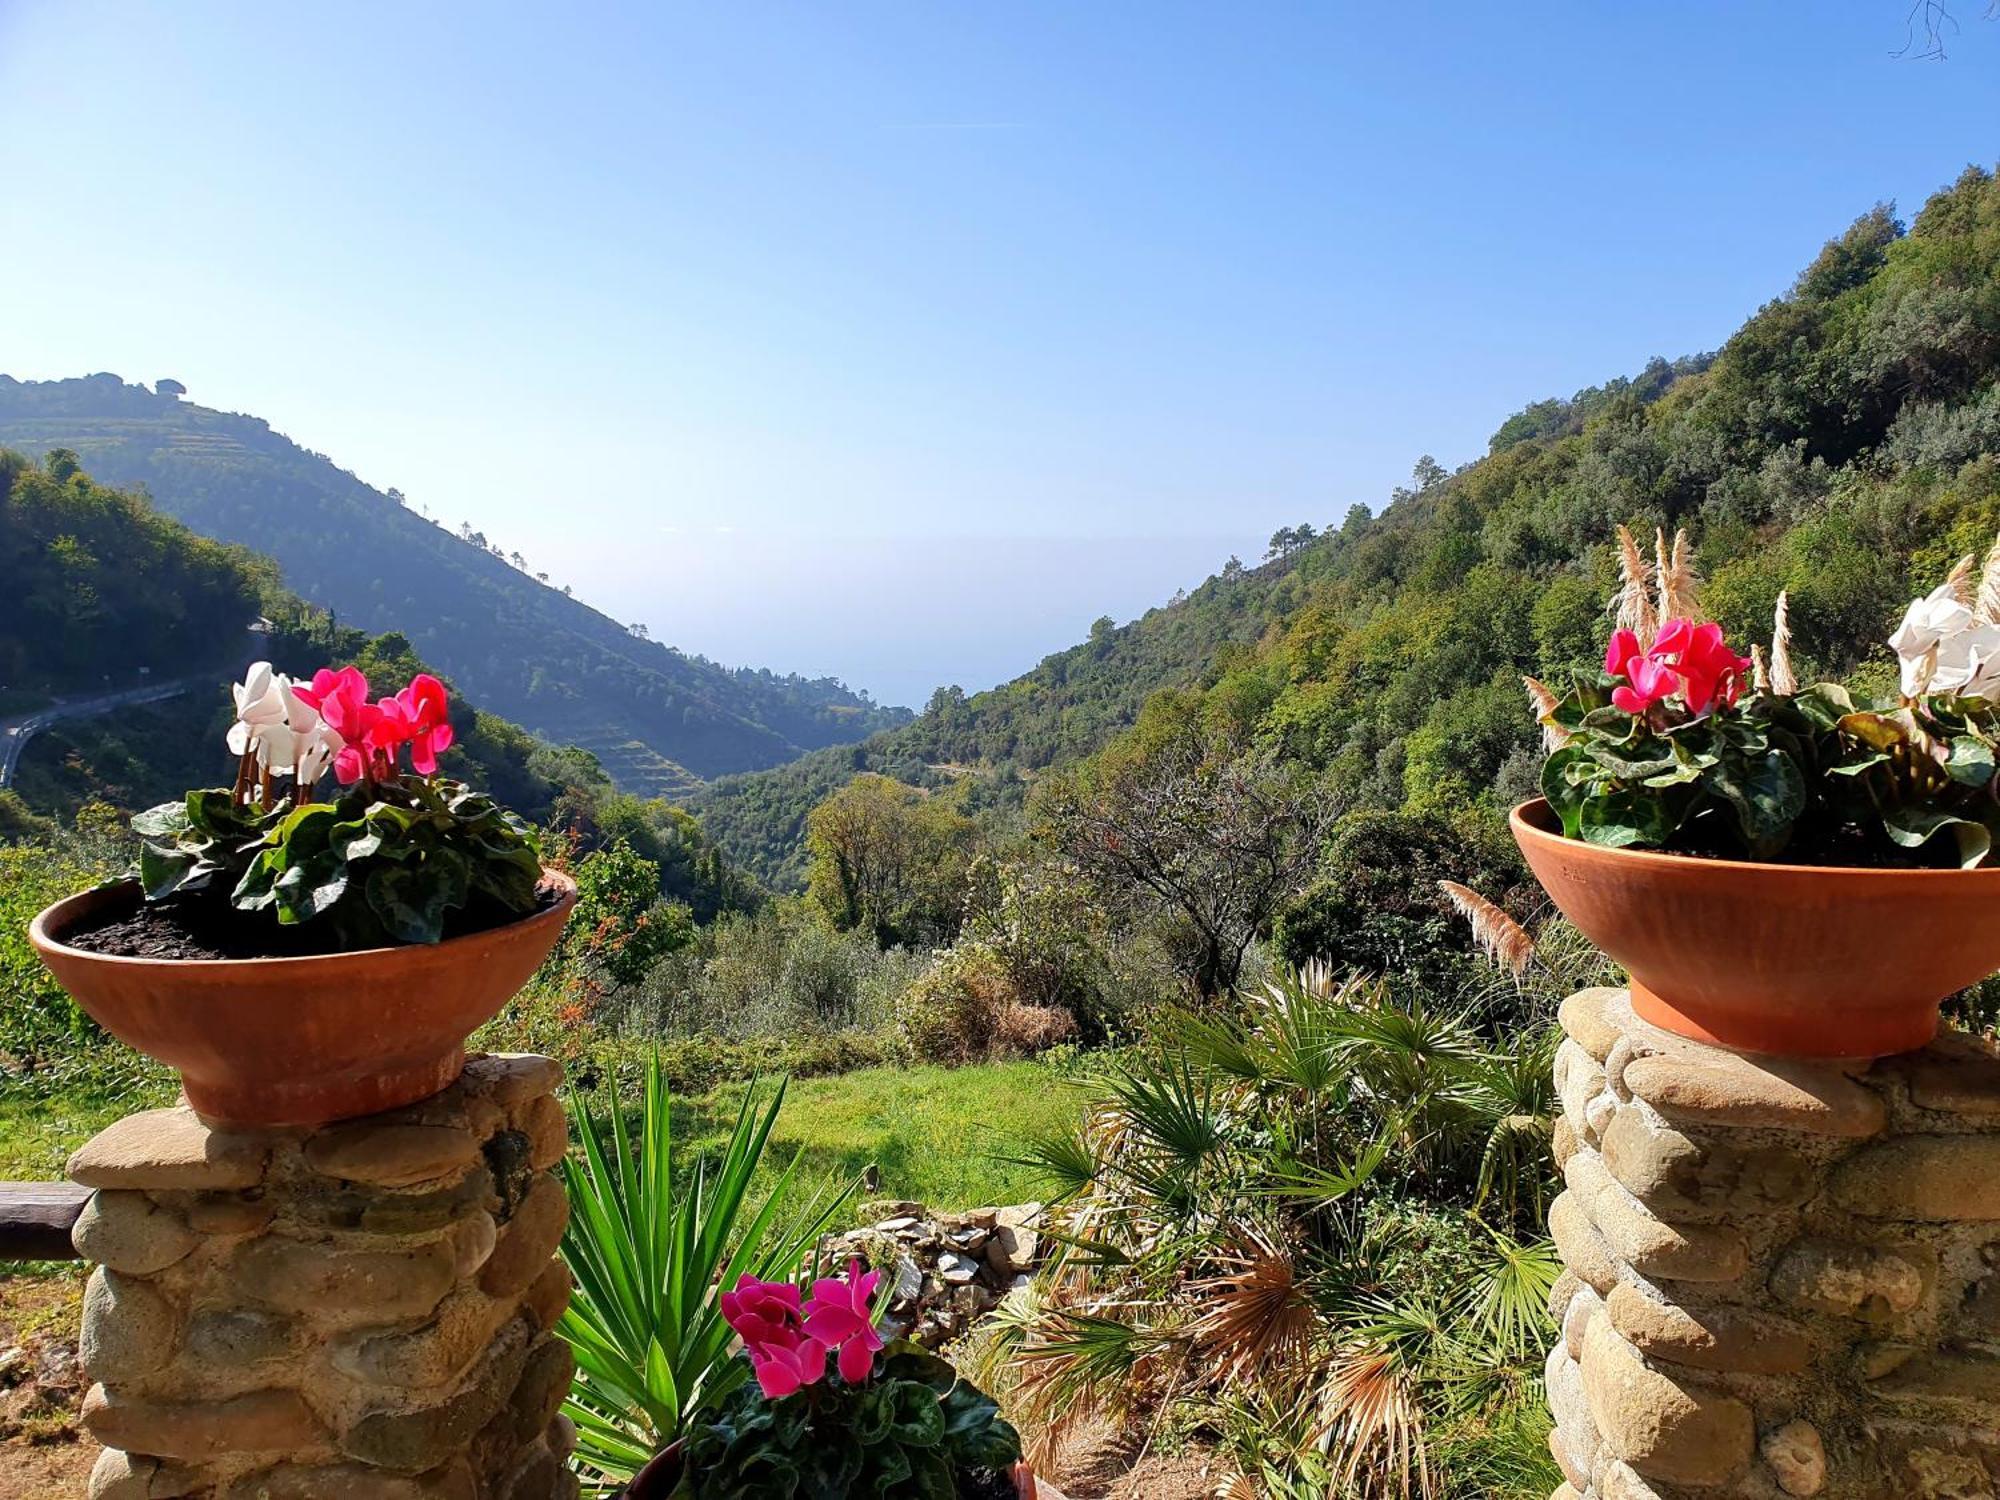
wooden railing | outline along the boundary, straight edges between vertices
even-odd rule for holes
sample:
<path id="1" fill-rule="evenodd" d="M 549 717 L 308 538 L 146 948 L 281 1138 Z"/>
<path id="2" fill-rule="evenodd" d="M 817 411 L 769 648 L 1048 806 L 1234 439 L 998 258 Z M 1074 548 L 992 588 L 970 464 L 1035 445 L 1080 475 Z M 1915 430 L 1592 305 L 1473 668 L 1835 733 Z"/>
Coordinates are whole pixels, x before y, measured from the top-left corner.
<path id="1" fill-rule="evenodd" d="M 91 1194 L 89 1189 L 64 1182 L 0 1182 L 0 1261 L 79 1259 L 71 1241 L 71 1232 Z"/>

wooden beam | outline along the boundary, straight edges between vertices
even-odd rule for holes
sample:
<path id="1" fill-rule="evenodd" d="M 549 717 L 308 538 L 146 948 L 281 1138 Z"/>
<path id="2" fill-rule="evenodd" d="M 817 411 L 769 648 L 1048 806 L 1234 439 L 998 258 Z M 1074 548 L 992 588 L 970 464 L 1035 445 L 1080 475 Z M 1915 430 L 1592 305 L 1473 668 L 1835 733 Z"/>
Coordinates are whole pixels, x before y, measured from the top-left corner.
<path id="1" fill-rule="evenodd" d="M 91 1189 L 64 1182 L 0 1182 L 0 1261 L 80 1259 L 71 1242 L 71 1231 L 91 1196 Z"/>

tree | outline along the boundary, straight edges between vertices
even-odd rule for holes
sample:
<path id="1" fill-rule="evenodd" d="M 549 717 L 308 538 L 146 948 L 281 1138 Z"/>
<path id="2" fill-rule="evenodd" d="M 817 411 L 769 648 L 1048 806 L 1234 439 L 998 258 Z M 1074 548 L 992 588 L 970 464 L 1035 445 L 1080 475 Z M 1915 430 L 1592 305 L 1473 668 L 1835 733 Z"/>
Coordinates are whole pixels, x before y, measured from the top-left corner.
<path id="1" fill-rule="evenodd" d="M 1168 692 L 1149 702 L 1133 734 L 1076 772 L 1047 782 L 1036 805 L 1038 837 L 1068 859 L 1111 900 L 1166 916 L 1176 926 L 1182 975 L 1204 998 L 1219 995 L 1235 985 L 1248 947 L 1309 875 L 1327 814 L 1303 773 L 1282 763 L 1267 749 L 1248 749 L 1207 723 L 1198 694 Z"/>
<path id="2" fill-rule="evenodd" d="M 862 773 L 814 808 L 807 818 L 808 895 L 838 930 L 867 929 L 880 946 L 945 944 L 955 937 L 962 918 L 968 876 L 975 849 L 976 825 L 948 800 L 876 773 Z"/>

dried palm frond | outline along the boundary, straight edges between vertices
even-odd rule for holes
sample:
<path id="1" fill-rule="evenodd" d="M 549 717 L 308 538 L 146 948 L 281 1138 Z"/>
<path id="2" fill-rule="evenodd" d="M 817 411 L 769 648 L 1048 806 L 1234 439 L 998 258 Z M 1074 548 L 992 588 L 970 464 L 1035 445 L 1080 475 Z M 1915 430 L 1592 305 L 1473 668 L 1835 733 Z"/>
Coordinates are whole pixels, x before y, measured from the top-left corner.
<path id="1" fill-rule="evenodd" d="M 1967 554 L 1956 563 L 1945 581 L 1945 585 L 1951 592 L 1953 598 L 1969 609 L 1976 603 L 1976 588 L 1973 577 L 1977 564 L 1974 554 Z"/>
<path id="2" fill-rule="evenodd" d="M 1240 1247 L 1224 1257 L 1236 1270 L 1189 1284 L 1188 1291 L 1207 1302 L 1190 1327 L 1198 1348 L 1215 1357 L 1220 1375 L 1233 1381 L 1258 1377 L 1287 1384 L 1302 1372 L 1319 1316 L 1300 1286 L 1294 1257 L 1281 1238 L 1253 1225 L 1239 1228 Z"/>
<path id="3" fill-rule="evenodd" d="M 1763 646 L 1754 643 L 1751 648 L 1752 676 L 1753 691 L 1760 693 L 1768 691 L 1770 686 L 1770 676 Z"/>
<path id="4" fill-rule="evenodd" d="M 1215 1500 L 1261 1500 L 1256 1486 L 1248 1476 L 1239 1473 L 1220 1484 L 1215 1492 Z"/>
<path id="5" fill-rule="evenodd" d="M 1470 888 L 1454 881 L 1442 880 L 1437 883 L 1455 909 L 1467 919 L 1478 947 L 1495 963 L 1519 977 L 1525 973 L 1533 958 L 1535 946 L 1533 937 L 1502 909 Z"/>
<path id="6" fill-rule="evenodd" d="M 1677 618 L 1691 620 L 1698 618 L 1697 581 L 1693 565 L 1691 545 L 1685 529 L 1678 530 L 1670 550 L 1663 529 L 1656 529 L 1656 574 L 1659 621 Z"/>
<path id="7" fill-rule="evenodd" d="M 1775 605 L 1770 664 L 1770 690 L 1782 697 L 1796 694 L 1798 685 L 1791 661 L 1788 592 L 1781 590 Z"/>
<path id="8" fill-rule="evenodd" d="M 1620 556 L 1621 588 L 1614 601 L 1616 627 L 1633 631 L 1643 648 L 1650 645 L 1659 625 L 1652 597 L 1651 570 L 1628 528 L 1620 524 L 1616 532 Z"/>
<path id="9" fill-rule="evenodd" d="M 1983 564 L 1974 607 L 1975 620 L 1982 624 L 2000 623 L 2000 537 L 1997 537 Z"/>
<path id="10" fill-rule="evenodd" d="M 1558 749 L 1570 739 L 1569 731 L 1549 721 L 1549 717 L 1560 704 L 1560 699 L 1538 678 L 1524 675 L 1522 679 L 1532 710 L 1541 727 L 1545 752 Z"/>
<path id="11" fill-rule="evenodd" d="M 1337 1356 L 1319 1402 L 1320 1441 L 1338 1462 L 1340 1483 L 1376 1493 L 1432 1497 L 1436 1487 L 1426 1448 L 1424 1414 L 1400 1359 L 1392 1348 L 1363 1344 Z"/>

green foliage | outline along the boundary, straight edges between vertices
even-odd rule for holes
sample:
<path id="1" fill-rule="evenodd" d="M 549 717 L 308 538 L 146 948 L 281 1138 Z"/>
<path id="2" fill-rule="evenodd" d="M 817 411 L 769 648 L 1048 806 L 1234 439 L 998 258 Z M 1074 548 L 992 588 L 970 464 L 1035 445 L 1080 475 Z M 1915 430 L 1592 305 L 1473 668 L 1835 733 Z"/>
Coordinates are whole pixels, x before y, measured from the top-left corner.
<path id="1" fill-rule="evenodd" d="M 1020 1457 L 1020 1441 L 993 1400 L 957 1376 L 949 1364 L 913 1345 L 898 1344 L 881 1354 L 875 1375 L 852 1387 L 835 1377 L 778 1401 L 767 1401 L 753 1385 L 741 1384 L 711 1421 L 694 1432 L 686 1449 L 691 1500 L 753 1500 L 785 1495 L 801 1500 L 844 1500 L 848 1496 L 898 1500 L 955 1500 L 962 1474 L 1003 1475 Z"/>
<path id="2" fill-rule="evenodd" d="M 264 592 L 276 589 L 276 569 L 244 548 L 207 540 L 151 508 L 142 497 L 105 486 L 80 471 L 74 453 L 57 449 L 39 466 L 20 453 L 0 448 L 0 598 L 7 600 L 6 629 L 0 632 L 0 686 L 15 692 L 31 689 L 105 692 L 145 685 L 144 667 L 159 682 L 239 657 Z"/>
<path id="3" fill-rule="evenodd" d="M 695 938 L 692 917 L 686 905 L 662 900 L 659 867 L 636 853 L 624 840 L 586 856 L 573 871 L 579 895 L 563 939 L 561 958 L 582 961 L 601 971 L 611 984 L 626 985 L 638 982 L 662 957 L 688 945 Z"/>
<path id="4" fill-rule="evenodd" d="M 765 1281 L 791 1277 L 846 1195 L 822 1195 L 787 1217 L 796 1158 L 757 1208 L 749 1192 L 785 1098 L 783 1084 L 763 1106 L 747 1089 L 720 1159 L 700 1162 L 685 1180 L 677 1158 L 667 1086 L 655 1059 L 645 1071 L 640 1136 L 633 1142 L 617 1101 L 610 1101 L 608 1133 L 582 1094 L 570 1101 L 571 1127 L 583 1150 L 564 1159 L 563 1168 L 571 1209 L 561 1251 L 575 1279 L 575 1294 L 558 1328 L 575 1355 L 577 1371 L 566 1410 L 578 1428 L 577 1460 L 594 1477 L 617 1482 L 630 1476 L 747 1377 L 749 1367 L 729 1354 L 733 1336 L 721 1315 L 719 1296 L 747 1273 Z"/>
<path id="5" fill-rule="evenodd" d="M 807 847 L 810 864 L 808 895 L 837 930 L 863 929 L 884 946 L 949 942 L 961 921 L 976 826 L 944 796 L 934 796 L 882 776 L 863 773 L 812 810 L 808 820 Z"/>
<path id="6" fill-rule="evenodd" d="M 348 951 L 394 943 L 437 943 L 448 930 L 517 917 L 534 910 L 541 866 L 536 841 L 528 826 L 485 794 L 440 777 L 404 776 L 360 783 L 331 802 L 240 805 L 228 789 L 190 792 L 182 803 L 165 803 L 135 817 L 133 827 L 143 840 L 138 871 L 149 903 L 193 900 L 274 921 L 281 928 L 322 921 L 339 947 Z"/>
<path id="7" fill-rule="evenodd" d="M 101 1040 L 101 1033 L 58 985 L 28 943 L 28 927 L 36 914 L 56 901 L 120 876 L 130 857 L 117 842 L 101 833 L 47 830 L 30 842 L 0 845 L 0 1066 L 9 1061 L 28 1070 L 47 1068 Z"/>

